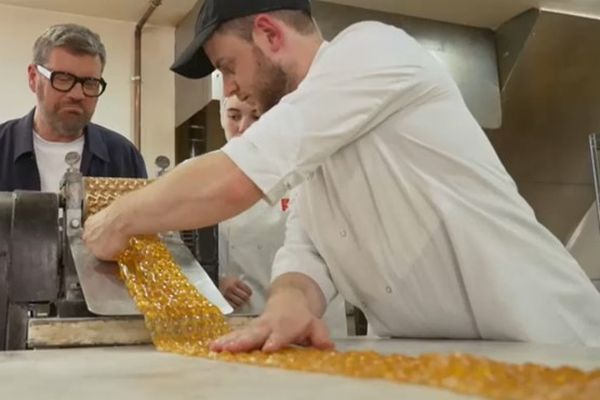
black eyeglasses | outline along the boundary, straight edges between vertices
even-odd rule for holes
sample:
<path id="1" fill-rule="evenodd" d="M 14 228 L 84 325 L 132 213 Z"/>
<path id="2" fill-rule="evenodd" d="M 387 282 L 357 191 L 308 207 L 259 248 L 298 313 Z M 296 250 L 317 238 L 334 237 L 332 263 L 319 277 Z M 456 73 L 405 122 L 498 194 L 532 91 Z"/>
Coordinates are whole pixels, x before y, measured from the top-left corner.
<path id="1" fill-rule="evenodd" d="M 78 77 L 68 72 L 56 71 L 52 71 L 41 65 L 36 65 L 37 71 L 49 80 L 54 89 L 61 92 L 70 92 L 76 84 L 81 83 L 83 94 L 88 97 L 99 97 L 106 90 L 107 82 L 101 78 L 100 79 L 89 77 Z"/>

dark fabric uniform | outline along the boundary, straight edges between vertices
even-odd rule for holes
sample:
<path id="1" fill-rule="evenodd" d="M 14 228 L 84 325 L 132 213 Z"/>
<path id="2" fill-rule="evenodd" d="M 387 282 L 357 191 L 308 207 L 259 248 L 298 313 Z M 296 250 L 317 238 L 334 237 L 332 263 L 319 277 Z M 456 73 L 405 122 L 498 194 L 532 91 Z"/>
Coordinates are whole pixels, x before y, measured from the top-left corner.
<path id="1" fill-rule="evenodd" d="M 127 138 L 115 132 L 98 125 L 91 123 L 86 126 L 84 131 L 85 139 L 81 163 L 81 171 L 84 176 L 101 177 L 114 177 L 147 178 L 146 168 L 141 154 Z M 33 142 L 33 123 L 34 109 L 29 114 L 22 118 L 8 121 L 0 125 L 0 191 L 27 190 L 40 190 L 40 178 L 35 156 Z"/>

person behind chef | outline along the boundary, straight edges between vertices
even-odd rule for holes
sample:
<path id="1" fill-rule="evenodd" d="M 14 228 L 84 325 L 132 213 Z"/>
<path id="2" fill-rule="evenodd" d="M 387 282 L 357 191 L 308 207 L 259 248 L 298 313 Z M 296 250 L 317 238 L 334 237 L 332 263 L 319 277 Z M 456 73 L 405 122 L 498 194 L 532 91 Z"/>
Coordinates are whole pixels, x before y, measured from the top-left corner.
<path id="1" fill-rule="evenodd" d="M 285 227 L 289 205 L 289 197 L 285 196 L 273 206 L 265 202 L 259 202 L 244 212 L 219 224 L 219 288 L 229 303 L 235 308 L 238 314 L 259 315 L 264 309 L 271 277 L 271 267 L 277 251 L 283 246 L 285 234 Z M 229 141 L 243 134 L 259 117 L 258 109 L 247 102 L 242 102 L 237 96 L 223 97 L 220 104 L 220 117 L 226 140 Z M 340 338 L 347 335 L 347 328 L 345 312 L 345 301 L 339 296 L 329 304 L 323 319 L 328 326 L 331 336 Z"/>
<path id="2" fill-rule="evenodd" d="M 223 73 L 224 93 L 257 104 L 262 117 L 243 134 L 217 151 L 190 161 L 142 189 L 123 196 L 87 221 L 84 236 L 87 245 L 98 258 L 113 259 L 125 248 L 131 235 L 208 226 L 238 214 L 261 200 L 275 205 L 291 188 L 299 191 L 288 216 L 285 243 L 276 255 L 268 301 L 262 315 L 246 328 L 227 335 L 211 344 L 211 351 L 276 351 L 293 343 L 325 349 L 333 346 L 321 317 L 327 304 L 339 293 L 364 312 L 375 335 L 392 337 L 503 340 L 600 346 L 600 294 L 561 242 L 539 223 L 466 105 L 457 86 L 446 69 L 410 36 L 397 27 L 370 21 L 354 24 L 326 43 L 311 15 L 310 0 L 205 0 L 198 16 L 195 38 L 171 68 L 189 78 L 202 78 L 217 68 Z"/>

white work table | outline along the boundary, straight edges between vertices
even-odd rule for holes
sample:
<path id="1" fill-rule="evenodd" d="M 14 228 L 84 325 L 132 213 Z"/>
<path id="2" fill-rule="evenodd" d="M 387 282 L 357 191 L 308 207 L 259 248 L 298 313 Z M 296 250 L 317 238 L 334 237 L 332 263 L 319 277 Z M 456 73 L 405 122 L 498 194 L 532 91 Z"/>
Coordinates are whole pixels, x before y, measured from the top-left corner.
<path id="1" fill-rule="evenodd" d="M 135 347 L 90 348 L 76 349 L 38 350 L 0 353 L 0 399 L 38 400 L 87 399 L 133 400 L 162 399 L 176 400 L 223 399 L 326 399 L 363 400 L 375 395 L 378 400 L 401 398 L 419 400 L 474 399 L 446 391 L 375 380 L 364 380 L 295 372 L 227 363 L 158 352 L 150 347 Z M 516 363 L 533 362 L 550 366 L 568 365 L 587 370 L 600 369 L 600 348 L 537 345 L 531 344 L 469 341 L 434 341 L 349 339 L 336 341 L 338 350 L 374 350 L 384 353 L 400 353 L 412 355 L 435 352 L 447 353 L 462 352 L 489 357 L 497 360 Z"/>

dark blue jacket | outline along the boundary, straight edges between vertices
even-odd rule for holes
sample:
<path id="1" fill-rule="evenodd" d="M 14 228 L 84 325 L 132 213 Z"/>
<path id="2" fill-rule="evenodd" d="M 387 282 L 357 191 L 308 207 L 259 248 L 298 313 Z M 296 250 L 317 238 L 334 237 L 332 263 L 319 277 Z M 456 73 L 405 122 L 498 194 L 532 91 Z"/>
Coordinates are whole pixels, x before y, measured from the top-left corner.
<path id="1" fill-rule="evenodd" d="M 138 150 L 123 136 L 115 132 L 90 122 L 84 129 L 85 140 L 80 169 L 84 176 L 103 177 L 119 177 L 146 178 L 147 174 L 145 165 L 142 157 Z M 40 178 L 35 157 L 33 142 L 33 123 L 34 109 L 29 114 L 22 118 L 8 121 L 0 125 L 0 191 L 27 190 L 40 190 Z M 67 167 L 65 163 L 65 172 Z"/>

